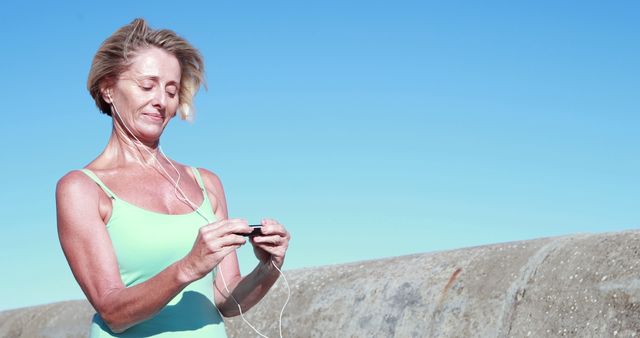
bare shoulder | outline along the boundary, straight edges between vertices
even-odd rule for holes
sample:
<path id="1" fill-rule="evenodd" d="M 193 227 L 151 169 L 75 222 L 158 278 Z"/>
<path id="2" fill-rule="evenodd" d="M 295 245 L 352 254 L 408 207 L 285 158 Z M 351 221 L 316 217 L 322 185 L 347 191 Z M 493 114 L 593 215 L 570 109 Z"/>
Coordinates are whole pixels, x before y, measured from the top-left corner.
<path id="1" fill-rule="evenodd" d="M 59 232 L 62 240 L 66 238 L 73 238 L 80 233 L 91 229 L 95 229 L 95 226 L 104 224 L 100 214 L 100 198 L 99 193 L 100 189 L 95 182 L 80 170 L 75 170 L 66 174 L 58 181 L 56 189 L 56 207 Z"/>
<path id="2" fill-rule="evenodd" d="M 59 199 L 65 197 L 69 197 L 77 195 L 86 196 L 97 191 L 97 186 L 94 181 L 89 178 L 86 174 L 79 170 L 73 170 L 66 174 L 57 182 L 56 191 L 56 197 Z"/>
<path id="3" fill-rule="evenodd" d="M 221 180 L 216 174 L 206 169 L 202 168 L 196 168 L 200 173 L 203 180 L 206 188 L 220 198 L 224 196 L 224 192 Z"/>
<path id="4" fill-rule="evenodd" d="M 197 168 L 202 178 L 209 197 L 211 200 L 212 207 L 216 215 L 221 218 L 227 218 L 228 214 L 225 195 L 223 187 L 220 179 L 217 175 L 210 171 L 206 169 L 202 168 Z"/>

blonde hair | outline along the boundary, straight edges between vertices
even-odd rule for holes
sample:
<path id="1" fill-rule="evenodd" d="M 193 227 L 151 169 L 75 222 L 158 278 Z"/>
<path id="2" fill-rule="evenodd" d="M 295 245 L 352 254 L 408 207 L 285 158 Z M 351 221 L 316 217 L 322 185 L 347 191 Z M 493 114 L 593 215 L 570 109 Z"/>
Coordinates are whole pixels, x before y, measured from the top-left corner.
<path id="1" fill-rule="evenodd" d="M 181 74 L 179 96 L 179 114 L 182 119 L 192 120 L 194 116 L 193 98 L 202 83 L 204 85 L 204 63 L 200 52 L 187 41 L 171 30 L 166 29 L 156 30 L 150 28 L 144 19 L 136 18 L 131 23 L 120 28 L 104 41 L 94 56 L 88 78 L 87 87 L 97 106 L 101 112 L 111 116 L 110 104 L 102 98 L 101 86 L 105 80 L 110 84 L 123 72 L 130 66 L 129 60 L 140 48 L 158 47 L 168 52 L 176 57 L 181 67 Z"/>

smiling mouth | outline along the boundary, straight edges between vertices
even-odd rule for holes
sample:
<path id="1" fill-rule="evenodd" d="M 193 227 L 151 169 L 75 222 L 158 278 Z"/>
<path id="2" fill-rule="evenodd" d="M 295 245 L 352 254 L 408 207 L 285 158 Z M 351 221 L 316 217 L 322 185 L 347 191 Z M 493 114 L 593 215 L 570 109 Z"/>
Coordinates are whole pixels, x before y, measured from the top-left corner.
<path id="1" fill-rule="evenodd" d="M 164 118 L 161 114 L 157 114 L 143 113 L 143 115 L 151 119 L 151 120 L 158 121 L 163 121 L 164 119 Z"/>

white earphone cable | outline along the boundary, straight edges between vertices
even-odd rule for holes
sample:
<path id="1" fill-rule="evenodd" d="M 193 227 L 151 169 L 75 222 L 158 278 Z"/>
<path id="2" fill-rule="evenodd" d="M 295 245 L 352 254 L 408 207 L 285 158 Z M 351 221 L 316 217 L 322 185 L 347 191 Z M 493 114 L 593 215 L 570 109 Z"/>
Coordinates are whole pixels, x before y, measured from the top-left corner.
<path id="1" fill-rule="evenodd" d="M 179 186 L 181 175 L 177 168 L 174 165 L 167 157 L 159 145 L 158 148 L 160 153 L 173 168 L 177 175 L 177 180 L 174 180 L 173 178 L 160 163 L 155 155 L 150 152 L 145 146 L 141 147 L 146 150 L 149 155 L 157 165 L 174 185 L 174 194 L 179 200 L 188 205 L 210 225 L 211 222 L 205 215 L 201 213 L 197 205 L 190 200 Z M 261 333 L 245 318 L 241 307 L 239 303 L 232 294 L 229 289 L 223 274 L 222 269 L 216 269 L 220 274 L 222 280 L 229 297 L 236 303 L 241 317 L 246 324 L 262 337 L 267 338 L 267 336 Z M 279 332 L 280 338 L 282 338 L 282 316 L 291 296 L 290 288 L 287 280 L 285 276 L 272 259 L 271 263 L 283 278 L 284 281 L 287 288 L 287 298 L 280 312 L 279 321 Z M 109 92 L 106 93 L 109 98 L 116 114 L 120 120 L 122 124 L 138 143 L 142 143 L 129 128 L 120 115 L 114 101 Z M 214 306 L 218 312 L 222 315 L 214 303 Z M 202 192 L 205 194 L 208 192 L 204 191 Z M 139 146 L 134 143 L 137 148 Z"/>

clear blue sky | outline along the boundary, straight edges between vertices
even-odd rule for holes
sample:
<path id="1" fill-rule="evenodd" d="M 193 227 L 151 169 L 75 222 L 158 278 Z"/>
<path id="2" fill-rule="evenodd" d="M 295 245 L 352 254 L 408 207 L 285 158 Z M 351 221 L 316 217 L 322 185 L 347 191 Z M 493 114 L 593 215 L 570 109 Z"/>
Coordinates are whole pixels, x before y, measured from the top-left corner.
<path id="1" fill-rule="evenodd" d="M 172 28 L 199 48 L 206 58 L 208 91 L 200 91 L 196 101 L 199 114 L 194 125 L 174 119 L 161 142 L 166 153 L 181 162 L 210 169 L 224 180 L 231 216 L 257 221 L 262 217 L 275 217 L 294 234 L 285 268 L 291 269 L 573 233 L 618 231 L 640 227 L 640 114 L 638 101 L 640 85 L 640 5 L 634 1 L 482 1 L 330 1 L 257 1 L 145 2 L 128 1 L 4 4 L 0 15 L 1 67 L 0 100 L 4 118 L 0 128 L 1 155 L 0 224 L 0 309 L 82 298 L 59 247 L 56 230 L 54 195 L 56 180 L 67 172 L 82 167 L 101 152 L 110 134 L 110 119 L 98 113 L 84 85 L 93 54 L 108 35 L 137 16 L 145 17 L 154 28 Z M 242 270 L 249 271 L 255 263 L 247 246 L 240 251 Z"/>

